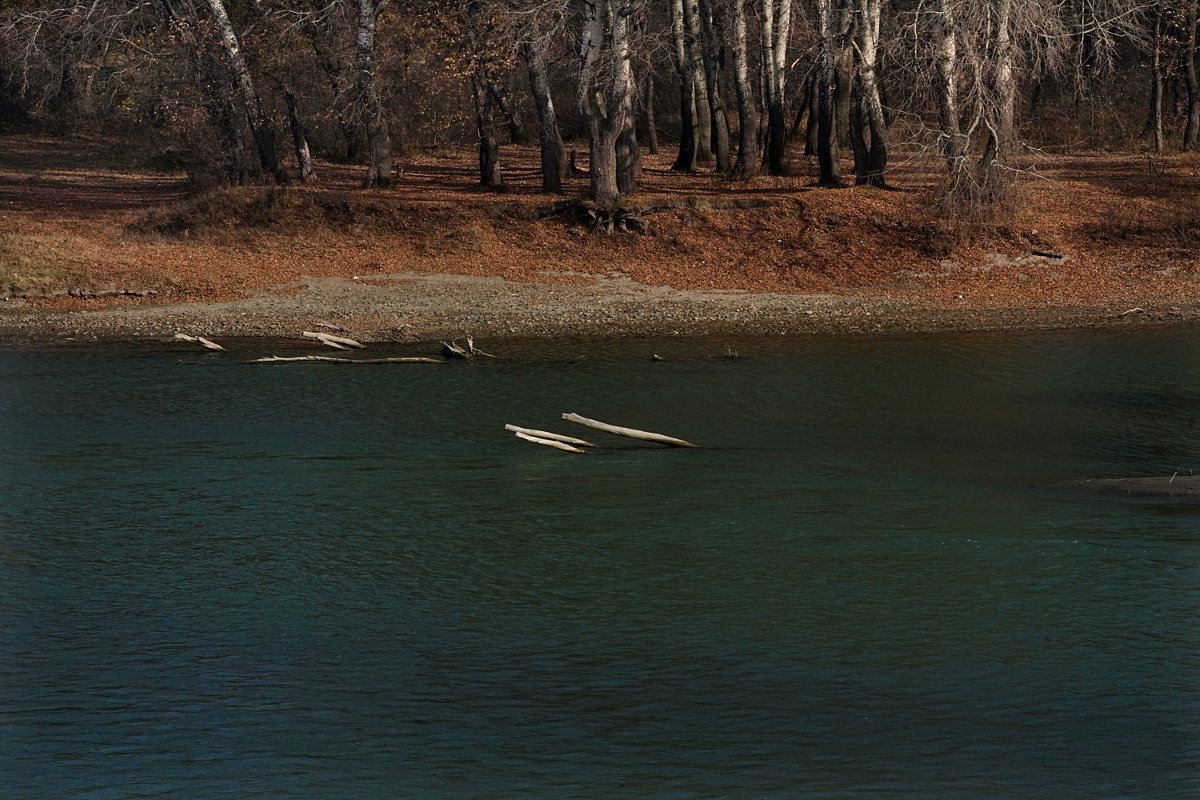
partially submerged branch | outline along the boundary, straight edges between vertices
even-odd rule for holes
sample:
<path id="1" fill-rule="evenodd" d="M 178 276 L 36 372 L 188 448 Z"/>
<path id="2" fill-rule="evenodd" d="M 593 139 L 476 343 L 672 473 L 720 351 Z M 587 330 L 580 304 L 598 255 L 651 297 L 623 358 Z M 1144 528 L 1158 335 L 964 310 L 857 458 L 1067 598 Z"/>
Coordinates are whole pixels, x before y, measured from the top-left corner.
<path id="1" fill-rule="evenodd" d="M 517 438 L 537 444 L 550 447 L 568 452 L 577 453 L 586 453 L 587 451 L 557 440 L 550 439 L 533 436 L 517 431 L 515 434 Z"/>
<path id="2" fill-rule="evenodd" d="M 561 419 L 617 435 L 635 439 L 659 443 L 671 446 L 693 448 L 698 446 L 682 439 L 651 432 L 617 426 L 584 417 L 573 412 L 563 414 Z"/>
<path id="3" fill-rule="evenodd" d="M 214 351 L 224 352 L 225 348 L 203 337 L 190 335 L 180 332 L 176 332 L 174 339 L 198 344 L 207 349 Z"/>
<path id="4" fill-rule="evenodd" d="M 531 436 L 542 439 L 547 439 L 577 446 L 592 447 L 596 447 L 596 445 L 588 441 L 569 436 L 533 429 L 525 428 L 510 424 L 506 424 L 505 429 L 513 432 L 519 435 L 523 435 Z"/>

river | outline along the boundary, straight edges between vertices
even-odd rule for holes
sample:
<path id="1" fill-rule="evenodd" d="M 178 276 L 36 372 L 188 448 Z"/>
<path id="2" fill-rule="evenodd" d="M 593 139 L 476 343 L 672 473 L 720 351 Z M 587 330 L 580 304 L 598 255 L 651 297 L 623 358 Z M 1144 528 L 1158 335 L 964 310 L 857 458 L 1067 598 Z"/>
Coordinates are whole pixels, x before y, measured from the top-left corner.
<path id="1" fill-rule="evenodd" d="M 1200 331 L 1183 330 L 826 340 L 746 339 L 478 343 L 502 358 L 434 365 L 239 364 L 245 357 L 160 346 L 0 351 L 0 797 L 84 800 L 251 798 L 956 798 L 1196 798 L 1200 788 L 1200 502 L 1082 492 L 1057 485 L 1076 478 L 1185 474 L 1200 464 Z M 566 411 L 694 440 L 699 449 L 671 449 L 617 438 L 560 421 Z M 503 430 L 505 422 L 585 436 L 604 447 L 578 456 L 519 441 Z"/>

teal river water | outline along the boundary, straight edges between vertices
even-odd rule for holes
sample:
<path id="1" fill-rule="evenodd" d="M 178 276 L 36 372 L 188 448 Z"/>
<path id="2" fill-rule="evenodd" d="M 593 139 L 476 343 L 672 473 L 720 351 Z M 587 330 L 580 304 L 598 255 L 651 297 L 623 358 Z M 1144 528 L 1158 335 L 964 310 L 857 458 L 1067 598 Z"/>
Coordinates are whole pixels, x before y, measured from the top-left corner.
<path id="1" fill-rule="evenodd" d="M 0 797 L 16 800 L 162 798 L 873 798 L 1194 798 L 1200 795 L 1200 502 L 1081 493 L 1053 486 L 1065 478 L 1169 474 L 1200 467 L 1200 331 L 1194 330 L 823 341 L 749 339 L 483 344 L 506 359 L 435 366 L 238 365 L 239 356 L 150 348 L 0 352 Z M 688 438 L 704 447 L 677 451 L 596 434 L 604 451 L 579 457 L 516 441 L 503 423 L 587 433 L 557 419 L 564 410 Z"/>

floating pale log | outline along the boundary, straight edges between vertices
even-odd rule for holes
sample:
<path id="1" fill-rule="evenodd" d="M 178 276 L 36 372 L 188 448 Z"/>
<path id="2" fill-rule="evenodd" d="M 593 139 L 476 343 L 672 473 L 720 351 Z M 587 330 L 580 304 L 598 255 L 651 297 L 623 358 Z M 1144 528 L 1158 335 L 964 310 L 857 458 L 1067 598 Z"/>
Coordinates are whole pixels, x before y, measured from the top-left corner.
<path id="1" fill-rule="evenodd" d="M 401 357 L 356 359 L 311 355 L 293 357 L 286 357 L 270 356 L 241 362 L 245 364 L 295 362 L 320 362 L 344 364 L 396 364 L 419 363 L 445 363 L 444 360 L 425 357 Z"/>
<path id="2" fill-rule="evenodd" d="M 634 439 L 654 442 L 672 446 L 693 448 L 698 446 L 684 440 L 660 434 L 612 425 L 587 418 L 575 413 L 563 413 L 561 419 L 610 433 Z"/>
<path id="3" fill-rule="evenodd" d="M 596 447 L 596 445 L 588 441 L 569 436 L 533 429 L 524 428 L 510 424 L 506 424 L 505 429 L 518 434 L 524 434 L 542 439 L 547 439 L 577 446 L 588 447 Z"/>
<path id="4" fill-rule="evenodd" d="M 177 332 L 174 337 L 176 340 L 180 340 L 192 343 L 196 343 L 210 350 L 224 352 L 225 348 L 201 336 L 192 336 L 181 332 Z"/>
<path id="5" fill-rule="evenodd" d="M 560 441 L 532 436 L 516 430 L 515 434 L 517 438 L 537 444 L 554 448 L 573 453 L 586 453 L 587 451 L 581 449 Z"/>
<path id="6" fill-rule="evenodd" d="M 339 349 L 360 348 L 364 348 L 365 345 L 350 338 L 338 336 L 321 332 L 303 331 L 303 337 L 317 340 L 325 344 Z"/>

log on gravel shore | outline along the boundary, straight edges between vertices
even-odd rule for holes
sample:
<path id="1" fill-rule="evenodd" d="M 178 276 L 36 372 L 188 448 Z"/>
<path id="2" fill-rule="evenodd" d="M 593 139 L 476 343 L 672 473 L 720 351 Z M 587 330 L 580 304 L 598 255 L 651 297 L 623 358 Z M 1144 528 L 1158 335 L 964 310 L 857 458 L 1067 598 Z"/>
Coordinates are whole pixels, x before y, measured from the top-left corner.
<path id="1" fill-rule="evenodd" d="M 616 435 L 678 447 L 694 448 L 698 446 L 685 440 L 656 433 L 613 425 L 584 417 L 576 413 L 571 412 L 562 414 L 562 419 Z"/>
<path id="2" fill-rule="evenodd" d="M 209 350 L 221 352 L 225 352 L 225 348 L 203 337 L 190 335 L 180 332 L 176 332 L 174 339 L 192 343 L 196 343 Z"/>
<path id="3" fill-rule="evenodd" d="M 333 335 L 321 332 L 304 331 L 302 335 L 306 338 L 317 340 L 326 345 L 340 349 L 348 349 L 353 348 L 357 349 L 364 348 L 365 345 L 351 338 Z"/>

